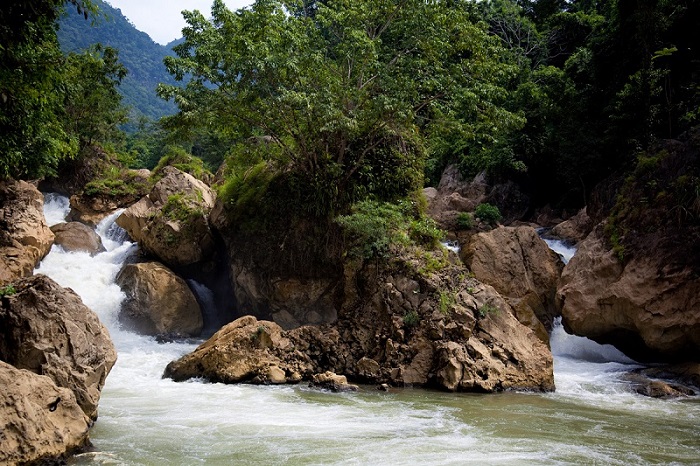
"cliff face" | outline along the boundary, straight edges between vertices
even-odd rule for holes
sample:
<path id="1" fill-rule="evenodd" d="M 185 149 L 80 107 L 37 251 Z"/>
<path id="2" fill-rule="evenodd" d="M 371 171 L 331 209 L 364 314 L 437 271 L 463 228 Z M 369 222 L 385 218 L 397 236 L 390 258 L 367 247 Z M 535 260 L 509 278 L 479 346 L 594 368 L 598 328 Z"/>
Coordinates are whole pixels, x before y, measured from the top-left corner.
<path id="1" fill-rule="evenodd" d="M 491 287 L 468 277 L 461 265 L 445 263 L 437 270 L 425 272 L 425 252 L 393 250 L 395 257 L 386 263 L 346 264 L 341 282 L 343 289 L 342 300 L 335 322 L 319 326 L 303 326 L 285 332 L 278 324 L 244 317 L 226 326 L 194 352 L 169 365 L 165 373 L 178 381 L 197 376 L 225 382 L 290 383 L 313 379 L 314 375 L 328 371 L 345 375 L 354 381 L 400 385 L 432 386 L 450 390 L 489 392 L 510 389 L 553 390 L 552 357 L 546 345 L 528 328 L 518 322 L 510 305 Z"/>
<path id="2" fill-rule="evenodd" d="M 700 361 L 700 129 L 689 133 L 680 141 L 665 141 L 649 152 L 640 156 L 636 170 L 626 181 L 609 218 L 598 226 L 580 245 L 578 252 L 564 270 L 558 292 L 565 327 L 574 333 L 591 338 L 599 342 L 612 344 L 636 359 L 660 361 L 675 360 Z"/>

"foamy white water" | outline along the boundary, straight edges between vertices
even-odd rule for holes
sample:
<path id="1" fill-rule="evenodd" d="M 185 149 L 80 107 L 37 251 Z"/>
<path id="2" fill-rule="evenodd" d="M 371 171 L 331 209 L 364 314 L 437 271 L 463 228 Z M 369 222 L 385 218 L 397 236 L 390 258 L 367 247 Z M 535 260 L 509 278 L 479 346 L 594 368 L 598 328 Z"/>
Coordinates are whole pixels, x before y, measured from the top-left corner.
<path id="1" fill-rule="evenodd" d="M 556 239 L 551 239 L 543 238 L 543 239 L 551 249 L 555 251 L 561 257 L 564 264 L 568 263 L 574 255 L 576 251 L 576 247 L 571 245 L 564 241 Z"/>
<path id="2" fill-rule="evenodd" d="M 113 282 L 125 259 L 137 249 L 113 226 L 114 214 L 97 227 L 108 250 L 93 257 L 80 253 L 67 253 L 55 246 L 37 270 L 74 289 L 108 327 L 118 351 L 118 360 L 102 393 L 99 418 L 90 435 L 97 451 L 75 458 L 76 464 L 152 465 L 309 464 L 359 465 L 380 464 L 404 465 L 521 464 L 697 464 L 700 453 L 700 404 L 696 400 L 674 401 L 654 400 L 631 394 L 619 376 L 635 364 L 612 349 L 566 334 L 557 326 L 552 337 L 557 393 L 550 394 L 505 393 L 492 395 L 456 394 L 410 389 L 381 393 L 368 386 L 358 393 L 334 394 L 298 386 L 272 387 L 212 384 L 195 381 L 176 383 L 160 377 L 168 362 L 194 349 L 195 345 L 182 343 L 158 344 L 152 339 L 121 330 L 116 317 L 124 295 Z"/>

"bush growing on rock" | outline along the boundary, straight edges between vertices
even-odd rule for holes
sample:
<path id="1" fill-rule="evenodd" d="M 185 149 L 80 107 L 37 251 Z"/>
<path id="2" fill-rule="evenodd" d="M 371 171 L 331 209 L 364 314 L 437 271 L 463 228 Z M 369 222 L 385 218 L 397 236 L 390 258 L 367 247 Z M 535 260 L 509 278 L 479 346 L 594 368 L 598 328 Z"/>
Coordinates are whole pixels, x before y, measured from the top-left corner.
<path id="1" fill-rule="evenodd" d="M 477 206 L 474 213 L 476 217 L 489 224 L 494 225 L 500 221 L 502 217 L 500 211 L 497 206 L 488 203 L 484 203 Z"/>

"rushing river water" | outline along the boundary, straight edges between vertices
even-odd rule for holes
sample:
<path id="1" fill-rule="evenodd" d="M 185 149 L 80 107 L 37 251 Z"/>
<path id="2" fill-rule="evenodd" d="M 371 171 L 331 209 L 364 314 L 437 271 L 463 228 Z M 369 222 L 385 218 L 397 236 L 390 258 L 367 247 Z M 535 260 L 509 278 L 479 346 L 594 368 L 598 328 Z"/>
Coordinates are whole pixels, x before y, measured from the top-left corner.
<path id="1" fill-rule="evenodd" d="M 593 464 L 633 465 L 642 464 L 700 464 L 700 403 L 697 398 L 677 400 L 655 400 L 631 393 L 619 376 L 636 365 L 614 349 L 566 334 L 559 325 L 552 334 L 557 392 L 548 394 L 506 393 L 488 395 L 454 394 L 415 389 L 398 389 L 385 393 L 368 386 L 355 393 L 338 394 L 308 389 L 303 386 L 262 386 L 209 384 L 196 381 L 177 383 L 160 377 L 168 362 L 195 348 L 194 344 L 174 343 L 165 344 L 121 330 L 116 319 L 123 294 L 113 280 L 125 260 L 137 250 L 114 225 L 115 214 L 97 226 L 107 250 L 93 257 L 83 253 L 65 253 L 56 245 L 36 270 L 75 290 L 108 327 L 118 351 L 118 360 L 107 380 L 100 403 L 100 417 L 90 433 L 95 450 L 71 460 L 74 465 L 185 465 L 280 464 L 391 465 L 534 464 L 538 465 Z M 50 223 L 60 222 L 68 212 L 64 199 L 48 196 L 45 210 Z"/>

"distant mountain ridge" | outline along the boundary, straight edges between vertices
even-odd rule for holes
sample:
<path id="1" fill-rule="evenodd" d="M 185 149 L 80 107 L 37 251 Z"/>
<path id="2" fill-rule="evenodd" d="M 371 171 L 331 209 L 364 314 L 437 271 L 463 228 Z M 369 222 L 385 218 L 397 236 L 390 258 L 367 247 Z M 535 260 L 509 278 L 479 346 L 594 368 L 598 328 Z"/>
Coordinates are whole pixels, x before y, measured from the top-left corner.
<path id="1" fill-rule="evenodd" d="M 83 16 L 78 14 L 75 8 L 68 8 L 67 13 L 59 22 L 58 38 L 64 52 L 82 51 L 94 44 L 98 43 L 118 49 L 120 61 L 125 65 L 129 73 L 120 86 L 120 91 L 124 98 L 123 103 L 132 108 L 132 122 L 136 122 L 142 116 L 155 120 L 176 112 L 176 106 L 159 98 L 156 94 L 156 86 L 160 83 L 174 84 L 175 80 L 166 70 L 162 60 L 168 55 L 174 55 L 171 47 L 180 41 L 176 40 L 165 46 L 156 43 L 145 33 L 136 29 L 134 25 L 117 9 L 101 0 L 94 1 L 101 11 L 97 18 L 85 20 Z"/>

